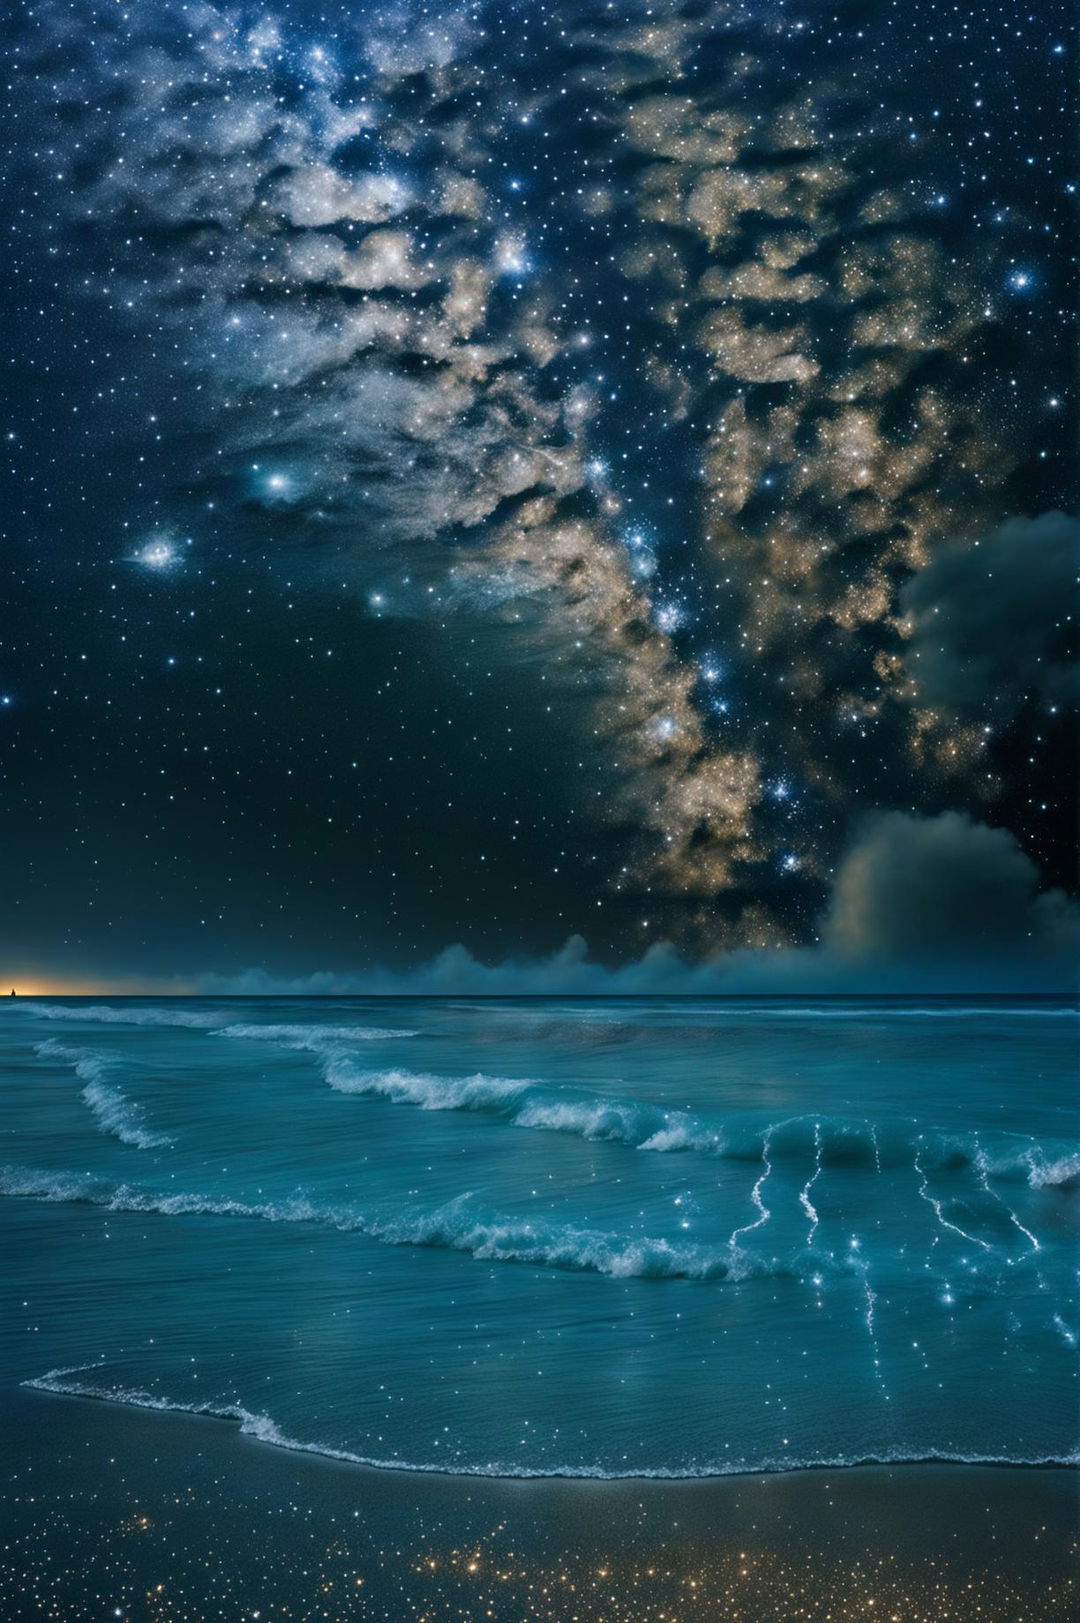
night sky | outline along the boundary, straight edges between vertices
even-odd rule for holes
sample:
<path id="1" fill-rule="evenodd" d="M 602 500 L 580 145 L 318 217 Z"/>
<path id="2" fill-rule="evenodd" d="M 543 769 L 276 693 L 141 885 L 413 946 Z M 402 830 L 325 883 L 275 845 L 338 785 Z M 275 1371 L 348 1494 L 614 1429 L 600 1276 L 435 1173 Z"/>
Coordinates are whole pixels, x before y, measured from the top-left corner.
<path id="1" fill-rule="evenodd" d="M 457 943 L 453 963 L 527 961 L 520 984 L 539 987 L 559 950 L 663 978 L 675 963 L 737 965 L 748 984 L 1060 985 L 1075 957 L 1075 573 L 1075 174 L 1072 9 L 1065 3 L 603 3 L 248 7 L 68 2 L 11 7 L 5 26 L 3 614 L 0 620 L 0 974 L 55 984 L 218 986 L 389 986 Z"/>

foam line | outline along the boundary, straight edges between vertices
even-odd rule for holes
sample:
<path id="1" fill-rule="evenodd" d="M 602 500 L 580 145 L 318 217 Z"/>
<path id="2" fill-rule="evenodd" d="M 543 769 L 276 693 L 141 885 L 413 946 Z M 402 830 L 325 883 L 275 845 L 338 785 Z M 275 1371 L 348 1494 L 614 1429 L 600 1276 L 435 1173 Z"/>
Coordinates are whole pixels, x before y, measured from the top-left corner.
<path id="1" fill-rule="evenodd" d="M 131 1026 L 207 1029 L 221 1025 L 221 1013 L 145 1006 L 135 1006 L 118 1009 L 107 1005 L 61 1005 L 19 1000 L 17 1006 L 20 1012 L 53 1021 Z"/>
<path id="2" fill-rule="evenodd" d="M 783 1259 L 756 1257 L 729 1247 L 713 1248 L 695 1243 L 477 1212 L 466 1194 L 432 1210 L 366 1211 L 350 1206 L 321 1207 L 302 1194 L 276 1202 L 249 1202 L 185 1192 L 163 1193 L 130 1184 L 116 1185 L 78 1173 L 49 1173 L 11 1166 L 0 1169 L 0 1195 L 48 1201 L 90 1204 L 115 1212 L 154 1212 L 169 1216 L 206 1216 L 316 1225 L 360 1234 L 379 1243 L 461 1251 L 481 1261 L 502 1262 L 601 1274 L 616 1278 L 742 1281 L 753 1278 L 803 1278 L 804 1258 Z M 849 1271 L 841 1265 L 830 1264 L 837 1272 Z"/>
<path id="3" fill-rule="evenodd" d="M 81 1097 L 94 1116 L 100 1131 L 115 1137 L 123 1143 L 142 1149 L 165 1147 L 174 1142 L 166 1135 L 153 1132 L 144 1125 L 141 1107 L 126 1098 L 119 1088 L 107 1080 L 111 1057 L 89 1049 L 68 1047 L 51 1038 L 35 1046 L 35 1052 L 43 1058 L 54 1059 L 71 1066 L 80 1080 L 84 1082 Z"/>
<path id="4" fill-rule="evenodd" d="M 241 1023 L 221 1025 L 219 1020 L 214 1020 L 214 1035 L 226 1038 L 272 1042 L 295 1049 L 319 1051 L 332 1044 L 363 1042 L 395 1038 L 407 1038 L 420 1034 L 414 1029 L 399 1029 L 349 1025 L 341 1026 Z"/>
<path id="5" fill-rule="evenodd" d="M 452 1464 L 444 1461 L 420 1462 L 364 1455 L 324 1443 L 301 1441 L 285 1433 L 269 1415 L 252 1411 L 240 1404 L 182 1403 L 135 1388 L 110 1388 L 93 1382 L 70 1379 L 103 1366 L 83 1365 L 56 1369 L 21 1383 L 26 1388 L 49 1394 L 83 1398 L 159 1412 L 180 1413 L 235 1422 L 242 1433 L 268 1445 L 374 1469 L 436 1475 L 523 1479 L 650 1480 L 698 1480 L 724 1476 L 761 1475 L 812 1469 L 841 1469 L 888 1465 L 942 1463 L 995 1466 L 1059 1467 L 1080 1464 L 1080 1453 L 1045 1456 L 970 1455 L 942 1450 L 904 1452 L 900 1449 L 859 1456 L 829 1455 L 736 1462 L 728 1460 L 685 1469 L 670 1468 L 609 1470 L 596 1466 L 560 1465 L 527 1469 L 515 1463 Z"/>
<path id="6" fill-rule="evenodd" d="M 988 1178 L 1025 1178 L 1033 1187 L 1069 1185 L 1080 1178 L 1080 1154 L 1048 1154 L 1027 1144 L 1019 1151 L 1004 1151 L 990 1161 L 974 1135 L 918 1132 L 914 1121 L 880 1127 L 863 1118 L 793 1116 L 762 1128 L 629 1098 L 552 1087 L 538 1080 L 475 1073 L 462 1078 L 402 1069 L 363 1069 L 340 1043 L 313 1039 L 303 1045 L 315 1051 L 326 1083 L 337 1092 L 432 1111 L 487 1113 L 515 1127 L 571 1134 L 589 1140 L 624 1144 L 647 1153 L 697 1153 L 739 1161 L 760 1159 L 766 1150 L 773 1161 L 811 1159 L 813 1171 L 804 1189 L 805 1195 L 825 1167 L 873 1168 L 878 1174 L 887 1166 L 910 1166 L 914 1154 L 920 1158 L 920 1174 L 928 1162 L 942 1174 L 972 1166 L 982 1154 Z"/>

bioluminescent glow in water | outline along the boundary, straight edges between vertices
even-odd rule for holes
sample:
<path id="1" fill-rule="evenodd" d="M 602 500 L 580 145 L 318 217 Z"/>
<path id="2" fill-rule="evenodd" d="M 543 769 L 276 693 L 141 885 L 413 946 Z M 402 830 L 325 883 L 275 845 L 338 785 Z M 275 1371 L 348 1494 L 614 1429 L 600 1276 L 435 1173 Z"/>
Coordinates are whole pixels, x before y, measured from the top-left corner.
<path id="1" fill-rule="evenodd" d="M 531 1000 L 20 1001 L 1 1012 L 0 1207 L 13 1230 L 5 1358 L 10 1376 L 43 1390 L 223 1416 L 271 1444 L 401 1468 L 501 1475 L 689 1476 L 873 1460 L 1059 1461 L 1076 1458 L 1076 1210 L 1080 1149 L 1070 1134 L 1077 1020 L 1054 1000 Z"/>

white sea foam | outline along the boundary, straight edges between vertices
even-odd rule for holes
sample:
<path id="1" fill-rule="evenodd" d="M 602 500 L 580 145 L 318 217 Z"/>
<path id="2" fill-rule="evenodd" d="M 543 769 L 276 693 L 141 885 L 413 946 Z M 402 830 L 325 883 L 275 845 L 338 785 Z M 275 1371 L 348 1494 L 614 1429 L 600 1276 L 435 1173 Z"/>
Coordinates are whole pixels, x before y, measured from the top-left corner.
<path id="1" fill-rule="evenodd" d="M 405 1038 L 419 1035 L 415 1029 L 394 1029 L 351 1025 L 341 1026 L 242 1023 L 221 1026 L 219 1020 L 214 1020 L 215 1035 L 236 1039 L 266 1041 L 294 1048 L 318 1050 L 334 1043 L 362 1042 L 395 1038 Z"/>
<path id="2" fill-rule="evenodd" d="M 1029 1169 L 1027 1182 L 1034 1188 L 1072 1188 L 1080 1184 L 1080 1153 L 1072 1153 L 1050 1160 L 1040 1150 L 1033 1150 L 1026 1159 Z"/>
<path id="3" fill-rule="evenodd" d="M 826 1167 L 839 1166 L 882 1172 L 884 1167 L 915 1167 L 918 1176 L 977 1167 L 980 1178 L 1025 1179 L 1033 1189 L 1051 1185 L 1067 1188 L 1080 1180 L 1080 1152 L 1053 1152 L 1025 1141 L 990 1156 L 976 1135 L 922 1131 L 912 1121 L 880 1125 L 858 1118 L 795 1116 L 763 1126 L 741 1124 L 623 1097 L 552 1088 L 536 1080 L 477 1074 L 459 1078 L 395 1068 L 380 1070 L 358 1068 L 349 1054 L 331 1041 L 317 1047 L 325 1080 L 337 1092 L 435 1111 L 489 1112 L 515 1127 L 569 1134 L 589 1140 L 624 1144 L 649 1153 L 696 1153 L 752 1162 L 762 1158 L 809 1163 L 812 1170 L 803 1191 L 806 1196 Z"/>
<path id="4" fill-rule="evenodd" d="M 734 1258 L 713 1248 L 688 1243 L 509 1218 L 475 1218 L 462 1201 L 456 1201 L 430 1214 L 409 1216 L 377 1224 L 377 1237 L 390 1243 L 439 1246 L 465 1251 L 478 1259 L 511 1262 L 599 1273 L 616 1278 L 738 1280 L 765 1275 L 771 1277 L 798 1274 L 797 1263 L 745 1256 Z"/>
<path id="5" fill-rule="evenodd" d="M 641 1147 L 657 1134 L 652 1130 L 659 1114 L 655 1109 L 632 1101 L 599 1097 L 582 1099 L 550 1096 L 529 1098 L 515 1113 L 514 1120 L 517 1126 L 574 1134 L 590 1141 L 609 1141 Z"/>
<path id="6" fill-rule="evenodd" d="M 652 1153 L 674 1153 L 693 1152 L 717 1155 L 723 1155 L 728 1143 L 724 1131 L 718 1126 L 701 1125 L 695 1118 L 683 1113 L 672 1112 L 665 1125 L 638 1144 L 640 1150 Z"/>
<path id="7" fill-rule="evenodd" d="M 477 1073 L 460 1079 L 399 1069 L 358 1070 L 341 1054 L 327 1056 L 323 1071 L 330 1086 L 341 1093 L 380 1098 L 430 1111 L 486 1112 L 506 1117 L 517 1127 L 569 1134 L 591 1140 L 605 1140 L 638 1146 L 655 1134 L 657 1123 L 664 1120 L 664 1113 L 631 1100 L 552 1092 L 536 1082 Z"/>
<path id="8" fill-rule="evenodd" d="M 666 1110 L 630 1099 L 552 1090 L 530 1079 L 492 1076 L 479 1073 L 461 1079 L 400 1069 L 359 1070 L 339 1051 L 324 1055 L 323 1073 L 330 1087 L 345 1094 L 381 1098 L 431 1111 L 489 1112 L 505 1118 L 517 1127 L 563 1133 L 594 1141 L 612 1141 L 651 1151 L 697 1150 L 721 1153 L 724 1141 L 719 1130 L 684 1112 Z"/>
<path id="9" fill-rule="evenodd" d="M 649 1480 L 697 1480 L 723 1476 L 764 1475 L 810 1469 L 843 1469 L 884 1465 L 939 1463 L 970 1465 L 1048 1467 L 1080 1464 L 1080 1452 L 1038 1457 L 974 1454 L 942 1450 L 893 1449 L 866 1455 L 829 1455 L 720 1461 L 684 1467 L 610 1469 L 600 1464 L 524 1467 L 516 1462 L 459 1463 L 443 1461 L 417 1462 L 394 1457 L 369 1456 L 329 1443 L 302 1441 L 285 1433 L 272 1417 L 236 1403 L 185 1403 L 137 1388 L 111 1387 L 90 1381 L 71 1379 L 103 1368 L 99 1364 L 62 1367 L 21 1383 L 26 1388 L 50 1394 L 81 1398 L 149 1410 L 236 1422 L 241 1432 L 271 1446 L 369 1468 L 420 1474 L 522 1479 Z"/>
<path id="10" fill-rule="evenodd" d="M 165 1193 L 129 1184 L 116 1185 L 81 1174 L 52 1173 L 11 1166 L 0 1168 L 0 1195 L 95 1205 L 114 1212 L 154 1212 L 168 1216 L 200 1215 L 290 1223 L 307 1223 L 360 1234 L 383 1244 L 455 1250 L 482 1260 L 597 1273 L 616 1278 L 715 1280 L 740 1281 L 753 1278 L 801 1278 L 808 1269 L 850 1272 L 846 1264 L 799 1254 L 785 1259 L 667 1239 L 479 1213 L 466 1194 L 432 1210 L 364 1211 L 351 1206 L 320 1206 L 301 1193 L 272 1202 L 249 1202 L 188 1192 Z"/>
<path id="11" fill-rule="evenodd" d="M 501 1111 L 518 1099 L 532 1084 L 524 1080 L 514 1080 L 478 1074 L 461 1079 L 441 1077 L 399 1069 L 372 1071 L 357 1071 L 340 1053 L 327 1056 L 324 1068 L 325 1078 L 332 1088 L 342 1093 L 378 1097 L 432 1111 Z"/>
<path id="12" fill-rule="evenodd" d="M 80 1080 L 84 1082 L 81 1097 L 94 1115 L 101 1131 L 110 1134 L 126 1144 L 142 1149 L 161 1148 L 173 1143 L 169 1136 L 154 1132 L 145 1126 L 141 1107 L 127 1098 L 118 1087 L 107 1079 L 112 1060 L 110 1056 L 89 1049 L 68 1047 L 51 1038 L 35 1045 L 35 1052 L 43 1058 L 54 1059 L 71 1066 Z"/>
<path id="13" fill-rule="evenodd" d="M 417 1031 L 350 1025 L 227 1023 L 227 1013 L 222 1010 L 195 1010 L 176 1007 L 134 1005 L 119 1007 L 108 1005 L 53 1004 L 32 1000 L 20 1001 L 17 1006 L 20 1012 L 51 1021 L 142 1027 L 187 1028 L 208 1031 L 221 1036 L 259 1040 L 300 1047 L 317 1047 L 333 1041 L 352 1042 L 415 1036 Z"/>
<path id="14" fill-rule="evenodd" d="M 86 1174 L 45 1172 L 18 1166 L 0 1167 L 0 1195 L 52 1202 L 85 1203 L 116 1212 L 157 1213 L 166 1216 L 202 1216 L 281 1223 L 309 1224 L 362 1236 L 385 1245 L 443 1249 L 465 1253 L 479 1260 L 594 1273 L 614 1278 L 740 1282 L 758 1278 L 809 1280 L 819 1287 L 823 1275 L 851 1275 L 863 1266 L 858 1252 L 802 1247 L 782 1255 L 750 1248 L 749 1237 L 769 1223 L 772 1214 L 762 1192 L 775 1168 L 766 1153 L 749 1196 L 756 1218 L 736 1228 L 726 1242 L 716 1245 L 483 1212 L 467 1193 L 433 1209 L 363 1209 L 349 1204 L 323 1205 L 302 1192 L 272 1201 L 251 1201 L 187 1191 L 161 1191 L 133 1184 L 115 1184 Z M 945 1219 L 937 1200 L 925 1193 L 942 1228 L 973 1244 L 974 1237 Z M 996 1257 L 994 1248 L 982 1242 L 982 1250 Z M 1001 1257 L 1011 1267 L 1017 1259 Z"/>
<path id="15" fill-rule="evenodd" d="M 47 1020 L 129 1026 L 166 1027 L 184 1027 L 196 1029 L 209 1029 L 221 1024 L 222 1016 L 220 1012 L 198 1011 L 165 1007 L 135 1006 L 121 1008 L 105 1005 L 66 1005 L 42 1003 L 35 1001 L 18 1001 L 19 1010 Z"/>

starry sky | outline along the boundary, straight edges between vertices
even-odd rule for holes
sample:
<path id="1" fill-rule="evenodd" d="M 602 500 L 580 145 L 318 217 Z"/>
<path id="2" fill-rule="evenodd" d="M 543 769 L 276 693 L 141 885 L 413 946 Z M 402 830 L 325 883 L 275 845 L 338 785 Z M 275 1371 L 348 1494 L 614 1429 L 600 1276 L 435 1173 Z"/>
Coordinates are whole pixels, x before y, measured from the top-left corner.
<path id="1" fill-rule="evenodd" d="M 643 987 L 740 973 L 748 985 L 1061 985 L 1075 962 L 1075 368 L 1075 46 L 1068 4 L 670 0 L 252 6 L 35 0 L 7 12 L 2 552 L 0 970 L 51 984 L 289 987 Z"/>

